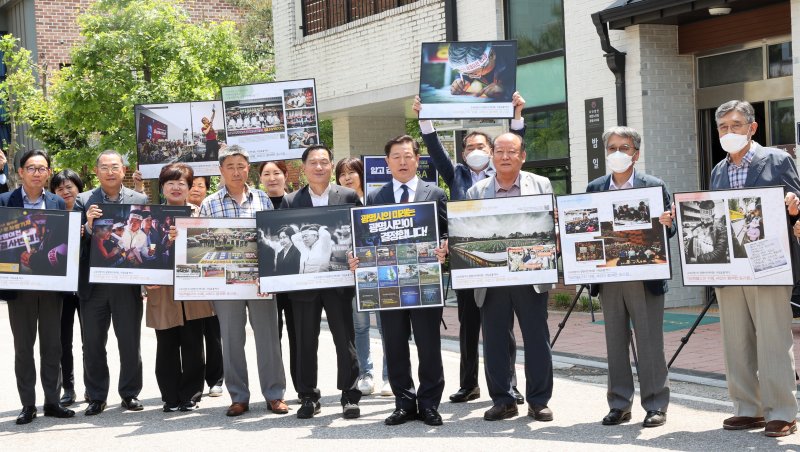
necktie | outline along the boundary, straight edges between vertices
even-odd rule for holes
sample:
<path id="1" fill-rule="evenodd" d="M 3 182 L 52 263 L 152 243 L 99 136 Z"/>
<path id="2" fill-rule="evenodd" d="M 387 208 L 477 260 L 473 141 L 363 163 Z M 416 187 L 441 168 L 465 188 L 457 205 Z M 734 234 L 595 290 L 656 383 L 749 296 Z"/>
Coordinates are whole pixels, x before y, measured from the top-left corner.
<path id="1" fill-rule="evenodd" d="M 401 187 L 402 191 L 400 199 L 400 203 L 407 203 L 409 200 L 409 193 L 408 186 L 404 184 Z"/>

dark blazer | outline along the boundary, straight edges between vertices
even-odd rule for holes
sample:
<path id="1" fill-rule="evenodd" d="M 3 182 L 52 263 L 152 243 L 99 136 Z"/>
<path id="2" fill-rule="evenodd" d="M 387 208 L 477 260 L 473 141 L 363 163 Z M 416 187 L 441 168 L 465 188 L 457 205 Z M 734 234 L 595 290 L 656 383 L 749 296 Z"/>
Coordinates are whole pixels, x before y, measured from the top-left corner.
<path id="1" fill-rule="evenodd" d="M 793 192 L 800 197 L 800 180 L 794 160 L 788 153 L 780 149 L 764 147 L 753 141 L 752 148 L 755 154 L 749 166 L 744 186 L 749 187 L 783 186 L 785 193 Z M 728 160 L 726 157 L 713 168 L 711 175 L 711 190 L 723 190 L 730 189 L 730 182 L 728 174 Z M 794 281 L 800 281 L 800 247 L 793 236 L 792 228 L 793 222 L 798 218 L 790 218 L 787 214 L 788 229 Z"/>
<path id="2" fill-rule="evenodd" d="M 23 200 L 22 187 L 19 187 L 11 192 L 7 192 L 0 194 L 0 207 L 6 207 L 23 208 L 24 204 Z M 64 200 L 60 197 L 52 193 L 45 190 L 44 195 L 45 205 L 45 209 L 60 210 L 66 210 L 66 205 Z M 0 291 L 0 299 L 13 300 L 17 298 L 17 291 L 4 290 L 6 291 Z"/>
<path id="3" fill-rule="evenodd" d="M 295 246 L 291 246 L 285 257 L 284 256 L 283 250 L 277 251 L 275 275 L 291 274 L 295 274 L 299 271 L 301 255 L 299 251 Z M 280 269 L 297 269 L 293 272 L 288 272 Z"/>
<path id="4" fill-rule="evenodd" d="M 446 207 L 447 197 L 445 192 L 434 183 L 424 181 L 419 179 L 413 202 L 432 201 L 437 201 L 438 222 L 440 235 L 440 238 L 447 238 L 447 222 Z M 373 191 L 367 196 L 366 205 L 396 204 L 393 187 L 393 183 L 391 181 L 384 185 L 377 191 Z"/>
<path id="5" fill-rule="evenodd" d="M 339 205 L 352 204 L 358 206 L 362 205 L 357 193 L 351 189 L 337 185 L 331 183 L 328 201 L 328 205 Z M 291 208 L 313 207 L 309 187 L 305 186 L 297 191 L 284 196 L 279 209 Z M 295 291 L 289 294 L 293 300 L 312 300 L 316 297 L 318 290 Z M 354 295 L 354 287 L 340 287 L 330 290 L 335 290 L 344 298 L 351 299 Z M 287 259 L 292 258 L 292 254 L 296 253 L 296 264 L 299 269 L 300 253 L 296 248 L 292 247 L 293 251 L 288 254 Z"/>
<path id="6" fill-rule="evenodd" d="M 672 202 L 670 194 L 664 182 L 658 178 L 647 174 L 642 171 L 634 170 L 633 188 L 638 188 L 658 186 L 662 187 L 663 201 L 665 210 L 671 209 Z M 586 192 L 592 192 L 609 191 L 612 174 L 609 174 L 595 179 L 588 184 Z M 645 288 L 655 295 L 664 295 L 668 290 L 667 280 L 652 280 L 650 281 L 644 281 Z M 668 238 L 674 236 L 677 230 L 675 222 L 671 227 L 667 229 Z M 599 285 L 591 285 L 590 293 L 595 296 L 599 290 Z"/>
<path id="7" fill-rule="evenodd" d="M 90 297 L 94 284 L 89 284 L 88 279 L 89 278 L 91 233 L 85 232 L 82 237 L 81 244 L 79 282 L 79 289 L 78 294 L 81 299 L 86 300 Z M 77 197 L 73 210 L 81 213 L 81 224 L 85 225 L 87 221 L 86 213 L 92 205 L 103 204 L 103 195 L 100 187 L 81 193 Z M 122 187 L 120 194 L 121 200 L 121 204 L 147 204 L 148 199 L 146 195 L 124 187 Z M 127 287 L 138 297 L 141 297 L 141 285 L 120 285 L 120 290 Z"/>

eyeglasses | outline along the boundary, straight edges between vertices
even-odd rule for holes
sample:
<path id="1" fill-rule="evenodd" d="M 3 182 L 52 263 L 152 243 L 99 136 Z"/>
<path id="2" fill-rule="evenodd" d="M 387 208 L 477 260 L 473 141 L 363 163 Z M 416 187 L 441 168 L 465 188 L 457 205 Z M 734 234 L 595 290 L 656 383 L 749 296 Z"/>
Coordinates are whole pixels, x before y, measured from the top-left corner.
<path id="1" fill-rule="evenodd" d="M 636 151 L 636 149 L 627 144 L 625 145 L 618 146 L 616 147 L 610 146 L 606 149 L 608 153 L 613 153 L 618 151 L 621 152 L 626 153 L 630 153 Z"/>
<path id="2" fill-rule="evenodd" d="M 115 165 L 111 166 L 101 166 L 97 168 L 100 172 L 108 174 L 120 172 L 122 170 L 122 166 L 118 165 Z"/>
<path id="3" fill-rule="evenodd" d="M 513 157 L 518 155 L 520 151 L 514 150 L 494 150 L 493 153 L 498 156 L 502 158 L 507 157 Z"/>
<path id="4" fill-rule="evenodd" d="M 33 175 L 37 173 L 41 174 L 45 174 L 49 171 L 49 167 L 42 167 L 27 166 L 25 169 L 26 173 L 30 175 Z"/>
<path id="5" fill-rule="evenodd" d="M 740 132 L 748 128 L 751 123 L 736 123 L 729 125 L 721 125 L 717 127 L 718 132 L 723 135 L 731 132 L 736 133 Z"/>

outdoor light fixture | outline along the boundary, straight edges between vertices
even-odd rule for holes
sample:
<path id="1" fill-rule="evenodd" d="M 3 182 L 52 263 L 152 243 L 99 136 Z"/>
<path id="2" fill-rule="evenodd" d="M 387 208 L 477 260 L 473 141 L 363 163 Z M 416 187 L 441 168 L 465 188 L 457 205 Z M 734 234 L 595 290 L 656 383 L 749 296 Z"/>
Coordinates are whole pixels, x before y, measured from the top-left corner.
<path id="1" fill-rule="evenodd" d="M 729 13 L 733 10 L 729 7 L 712 7 L 708 9 L 709 14 L 713 16 L 721 16 L 731 14 Z"/>

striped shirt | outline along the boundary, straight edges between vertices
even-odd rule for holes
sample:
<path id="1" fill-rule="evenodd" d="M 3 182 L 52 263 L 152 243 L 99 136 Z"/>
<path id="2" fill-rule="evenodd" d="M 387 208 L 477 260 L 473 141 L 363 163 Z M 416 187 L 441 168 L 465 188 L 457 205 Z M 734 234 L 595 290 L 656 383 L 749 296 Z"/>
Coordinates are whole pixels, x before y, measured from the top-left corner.
<path id="1" fill-rule="evenodd" d="M 730 188 L 734 189 L 743 188 L 747 177 L 747 172 L 755 154 L 754 150 L 755 146 L 755 142 L 753 142 L 750 147 L 750 148 L 744 156 L 739 166 L 733 163 L 729 155 L 727 158 L 728 162 L 728 172 Z"/>
<path id="2" fill-rule="evenodd" d="M 200 208 L 200 217 L 206 217 L 237 218 L 254 218 L 257 211 L 271 210 L 274 208 L 267 194 L 263 191 L 245 186 L 245 200 L 240 205 L 229 195 L 226 187 L 222 187 L 220 190 L 204 199 Z"/>

